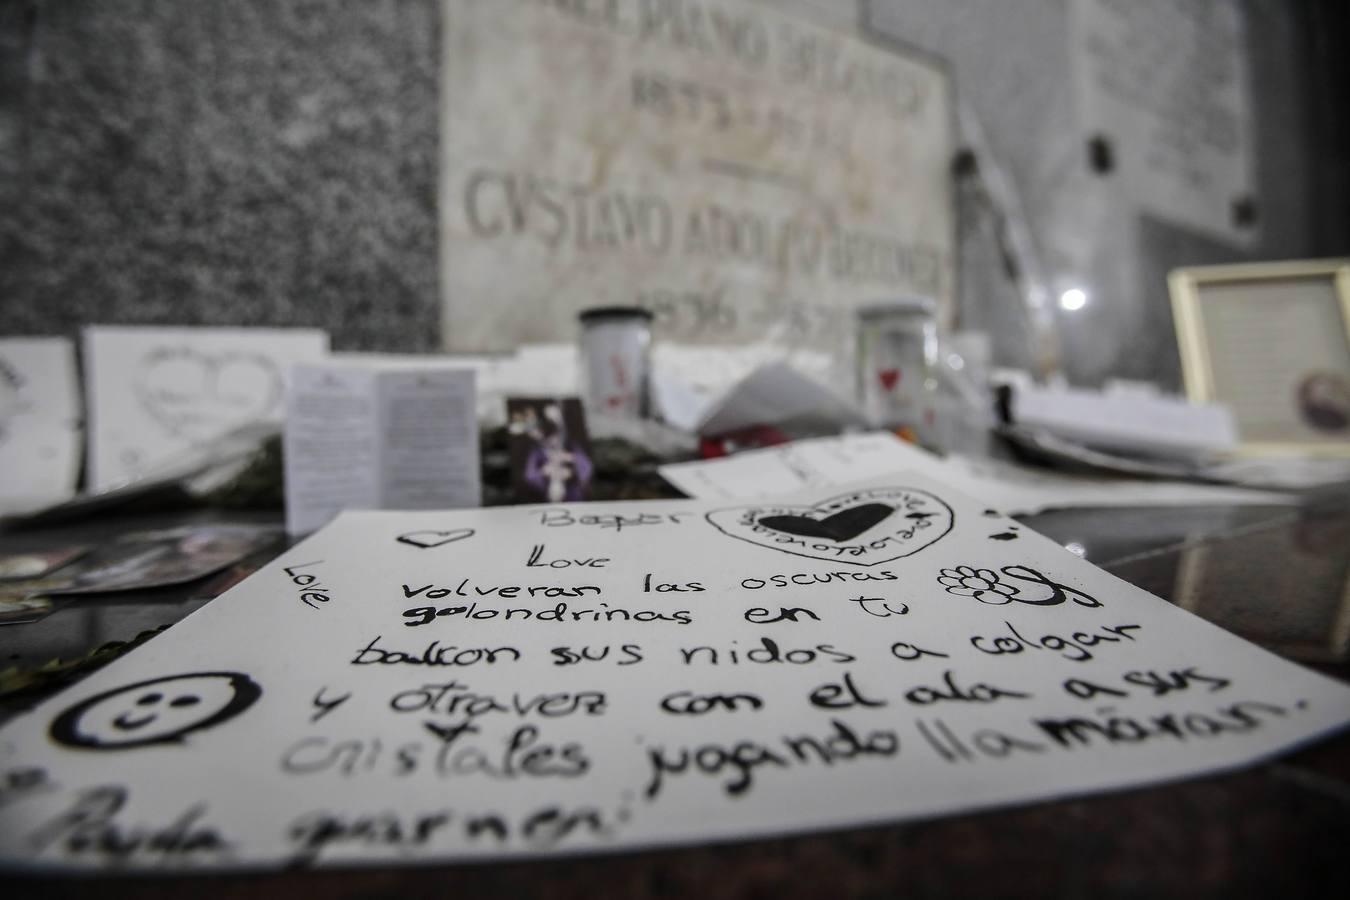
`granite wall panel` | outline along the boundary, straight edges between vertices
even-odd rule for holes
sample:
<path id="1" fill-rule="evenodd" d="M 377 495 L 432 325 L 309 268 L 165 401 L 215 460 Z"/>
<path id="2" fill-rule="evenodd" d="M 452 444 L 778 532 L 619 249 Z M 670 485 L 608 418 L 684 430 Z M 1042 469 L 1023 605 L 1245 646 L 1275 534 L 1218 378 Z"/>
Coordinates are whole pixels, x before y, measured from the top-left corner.
<path id="1" fill-rule="evenodd" d="M 323 326 L 345 348 L 429 349 L 437 345 L 436 174 L 439 19 L 436 1 L 220 2 L 213 0 L 5 0 L 0 27 L 6 61 L 0 71 L 3 154 L 9 161 L 0 173 L 0 334 L 72 333 L 86 323 L 274 324 Z"/>

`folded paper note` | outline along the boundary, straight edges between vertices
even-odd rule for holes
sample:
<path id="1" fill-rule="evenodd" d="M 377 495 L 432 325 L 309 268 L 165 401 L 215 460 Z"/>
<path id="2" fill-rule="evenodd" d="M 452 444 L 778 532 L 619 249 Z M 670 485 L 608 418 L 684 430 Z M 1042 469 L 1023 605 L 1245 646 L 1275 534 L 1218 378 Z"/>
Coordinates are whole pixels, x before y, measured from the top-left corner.
<path id="1" fill-rule="evenodd" d="M 1006 515 L 1024 515 L 1052 508 L 1235 505 L 1283 505 L 1297 502 L 1297 498 L 1287 494 L 1236 487 L 1168 481 L 1080 476 L 1044 470 L 1035 471 L 1004 462 L 958 457 L 940 458 L 887 432 L 809 439 L 717 459 L 663 465 L 658 472 L 682 492 L 699 499 L 740 499 L 841 484 L 911 469 L 980 497 Z"/>
<path id="2" fill-rule="evenodd" d="M 408 863 L 632 848 L 876 823 L 1139 785 L 1247 765 L 1342 727 L 1350 720 L 1350 688 L 1282 660 L 1103 572 L 978 503 L 919 475 L 902 474 L 874 483 L 759 503 L 644 502 L 437 512 L 349 512 L 171 630 L 0 731 L 0 858 L 5 864 L 129 870 Z"/>

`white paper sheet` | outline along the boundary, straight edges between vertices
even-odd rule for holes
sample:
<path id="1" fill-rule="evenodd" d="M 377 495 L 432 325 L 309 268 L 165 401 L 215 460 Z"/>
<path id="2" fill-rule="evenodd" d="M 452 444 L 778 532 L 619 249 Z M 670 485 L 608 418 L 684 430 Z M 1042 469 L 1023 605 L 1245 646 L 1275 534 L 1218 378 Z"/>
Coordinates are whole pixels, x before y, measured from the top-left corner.
<path id="1" fill-rule="evenodd" d="M 91 490 L 104 490 L 145 475 L 183 451 L 203 445 L 234 428 L 253 422 L 280 422 L 284 412 L 285 370 L 290 363 L 322 359 L 328 351 L 328 336 L 322 331 L 301 329 L 97 326 L 84 330 L 85 383 L 89 415 L 89 481 Z"/>
<path id="2" fill-rule="evenodd" d="M 0 338 L 0 473 L 0 515 L 20 514 L 66 500 L 74 494 L 79 474 L 79 400 L 72 343 L 64 338 Z"/>
<path id="3" fill-rule="evenodd" d="M 340 511 L 351 509 L 414 509 L 474 507 L 481 503 L 480 454 L 475 406 L 475 372 L 421 357 L 386 357 L 293 367 L 288 397 L 285 446 L 287 531 L 304 535 L 327 523 Z"/>
<path id="4" fill-rule="evenodd" d="M 929 816 L 1187 777 L 1255 762 L 1350 722 L 1350 688 L 1282 660 L 1103 572 L 973 500 L 910 472 L 868 486 L 764 503 L 643 502 L 420 513 L 351 512 L 170 630 L 0 731 L 0 862 L 90 868 L 152 869 L 299 866 L 368 861 L 386 864 L 622 849 L 685 841 L 709 841 Z"/>
<path id="5" fill-rule="evenodd" d="M 1230 451 L 1238 441 L 1231 411 L 1224 405 L 1191 403 L 1183 398 L 1130 389 L 1086 390 L 1057 385 L 1020 388 L 1012 393 L 1012 418 L 1019 426 L 1047 430 L 1055 436 L 1102 449 L 1123 453 L 1186 460 Z"/>
<path id="6" fill-rule="evenodd" d="M 699 499 L 743 499 L 817 487 L 840 485 L 908 469 L 948 484 L 1009 515 L 1029 514 L 1051 508 L 1234 505 L 1279 505 L 1297 503 L 1296 498 L 1280 493 L 1176 482 L 1081 477 L 1046 471 L 1034 471 L 1007 463 L 958 457 L 940 458 L 884 431 L 864 434 L 804 440 L 718 459 L 666 465 L 657 471 L 682 492 Z"/>
<path id="7" fill-rule="evenodd" d="M 775 362 L 761 366 L 738 383 L 706 411 L 696 429 L 700 435 L 715 436 L 755 425 L 789 425 L 795 423 L 808 423 L 839 428 L 860 427 L 866 423 L 865 415 L 852 403 L 783 362 Z"/>

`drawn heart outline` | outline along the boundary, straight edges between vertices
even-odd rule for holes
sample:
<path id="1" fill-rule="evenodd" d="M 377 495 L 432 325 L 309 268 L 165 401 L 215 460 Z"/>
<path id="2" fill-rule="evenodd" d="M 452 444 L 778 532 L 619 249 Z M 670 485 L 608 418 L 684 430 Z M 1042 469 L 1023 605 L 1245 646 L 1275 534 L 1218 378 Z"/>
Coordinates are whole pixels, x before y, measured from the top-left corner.
<path id="1" fill-rule="evenodd" d="M 134 386 L 136 396 L 144 411 L 170 434 L 195 442 L 210 440 L 233 428 L 269 418 L 279 409 L 283 395 L 283 378 L 277 364 L 265 355 L 238 351 L 208 352 L 185 346 L 153 348 L 140 360 Z"/>
<path id="2" fill-rule="evenodd" d="M 476 532 L 471 528 L 463 528 L 446 531 L 430 529 L 411 532 L 397 536 L 396 541 L 421 549 L 432 549 L 473 536 Z"/>
<path id="3" fill-rule="evenodd" d="M 712 510 L 705 516 L 708 522 L 728 537 L 797 556 L 869 567 L 915 554 L 947 535 L 954 526 L 954 512 L 943 500 L 924 490 L 896 486 L 861 490 L 835 496 L 811 506 L 764 504 Z M 842 512 L 846 514 L 842 520 L 833 519 Z"/>

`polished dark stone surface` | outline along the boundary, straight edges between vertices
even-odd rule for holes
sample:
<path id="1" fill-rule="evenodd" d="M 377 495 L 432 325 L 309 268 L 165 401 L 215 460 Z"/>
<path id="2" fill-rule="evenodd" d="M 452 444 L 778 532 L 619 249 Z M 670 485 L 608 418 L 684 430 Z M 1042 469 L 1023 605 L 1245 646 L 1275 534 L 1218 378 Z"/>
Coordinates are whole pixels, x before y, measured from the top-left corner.
<path id="1" fill-rule="evenodd" d="M 1258 767 L 1166 785 L 918 822 L 711 846 L 535 862 L 229 876 L 20 880 L 6 896 L 195 897 L 323 896 L 328 897 L 702 897 L 1068 896 L 1073 897 L 1350 896 L 1350 870 L 1343 861 L 1350 842 L 1350 734 L 1343 733 Z M 1058 543 L 1082 545 L 1086 557 L 1114 574 L 1287 653 L 1317 660 L 1314 669 L 1350 681 L 1350 668 L 1315 623 L 1350 623 L 1350 501 L 1335 492 L 1301 509 L 1273 507 L 1055 511 L 1023 520 Z M 44 657 L 78 655 L 107 640 L 126 640 L 142 630 L 174 621 L 200 605 L 189 588 L 116 598 L 88 598 L 60 609 L 41 624 L 0 628 L 0 662 L 30 664 Z M 194 520 L 260 521 L 258 516 L 204 512 L 97 520 L 76 526 L 0 534 L 0 553 L 87 540 L 104 534 Z"/>

